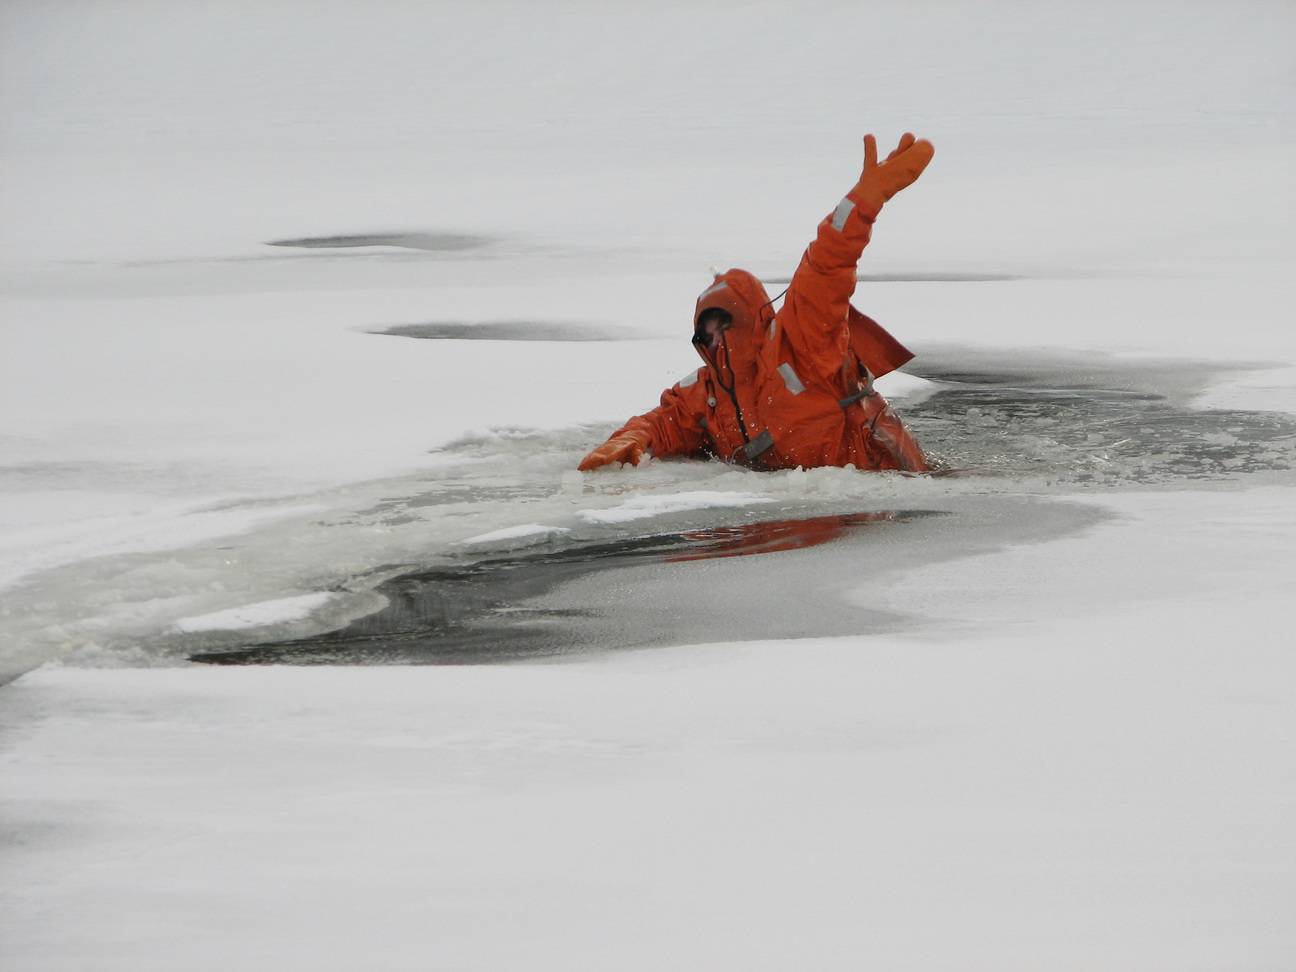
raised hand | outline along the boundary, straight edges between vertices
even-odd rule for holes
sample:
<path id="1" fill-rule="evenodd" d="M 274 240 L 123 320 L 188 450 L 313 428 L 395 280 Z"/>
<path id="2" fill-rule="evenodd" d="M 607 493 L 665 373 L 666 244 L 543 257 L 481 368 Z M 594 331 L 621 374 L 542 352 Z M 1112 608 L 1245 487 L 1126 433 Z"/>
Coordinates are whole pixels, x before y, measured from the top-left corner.
<path id="1" fill-rule="evenodd" d="M 848 195 L 868 218 L 876 218 L 883 205 L 897 193 L 915 182 L 934 156 L 934 147 L 929 141 L 917 138 L 911 133 L 904 133 L 895 149 L 891 151 L 883 162 L 879 163 L 876 138 L 871 134 L 864 135 L 864 165 L 858 183 Z"/>

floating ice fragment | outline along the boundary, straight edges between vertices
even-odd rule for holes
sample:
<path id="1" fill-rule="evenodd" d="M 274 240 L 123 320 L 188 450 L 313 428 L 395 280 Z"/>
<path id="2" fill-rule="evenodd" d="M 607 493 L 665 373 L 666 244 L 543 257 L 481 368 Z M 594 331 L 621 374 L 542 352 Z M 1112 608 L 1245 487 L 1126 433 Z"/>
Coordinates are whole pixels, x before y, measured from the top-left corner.
<path id="1" fill-rule="evenodd" d="M 743 492 L 692 491 L 688 492 L 653 496 L 636 496 L 611 509 L 582 511 L 578 516 L 589 523 L 620 523 L 665 514 L 712 507 L 734 507 L 773 502 L 772 498 L 767 495 Z"/>
<path id="2" fill-rule="evenodd" d="M 235 630 L 301 620 L 323 606 L 338 595 L 330 592 L 316 592 L 308 594 L 259 602 L 231 609 L 180 619 L 173 626 L 179 631 L 185 633 L 220 630 Z"/>
<path id="3" fill-rule="evenodd" d="M 535 537 L 552 534 L 570 532 L 568 528 L 538 524 L 524 524 L 516 526 L 503 528 L 481 534 L 459 541 L 462 544 L 481 544 Z"/>

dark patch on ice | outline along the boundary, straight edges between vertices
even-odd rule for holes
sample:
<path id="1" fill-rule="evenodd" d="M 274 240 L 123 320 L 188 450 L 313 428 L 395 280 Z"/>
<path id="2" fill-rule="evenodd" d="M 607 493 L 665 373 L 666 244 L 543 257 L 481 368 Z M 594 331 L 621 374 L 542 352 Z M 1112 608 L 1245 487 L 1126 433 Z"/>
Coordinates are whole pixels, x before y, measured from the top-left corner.
<path id="1" fill-rule="evenodd" d="M 932 458 L 942 466 L 1007 476 L 1043 476 L 1064 486 L 1103 486 L 1170 485 L 1177 481 L 1224 479 L 1242 474 L 1296 470 L 1296 416 L 1278 412 L 1193 408 L 1191 400 L 1219 376 L 1219 368 L 1204 363 L 1117 359 L 1102 355 L 1040 356 L 951 348 L 926 349 L 906 370 L 938 383 L 936 392 L 923 400 L 900 408 L 904 417 Z"/>
<path id="2" fill-rule="evenodd" d="M 1024 275 L 1001 273 L 973 272 L 919 272 L 871 273 L 857 274 L 856 280 L 860 282 L 999 282 L 1026 279 Z M 791 277 L 763 277 L 762 281 L 769 285 L 785 286 L 790 284 Z"/>
<path id="3" fill-rule="evenodd" d="M 482 322 L 434 322 L 394 325 L 372 330 L 368 333 L 434 340 L 484 340 L 507 341 L 596 342 L 634 339 L 635 335 L 620 330 L 585 324 L 548 321 L 486 321 Z"/>
<path id="4" fill-rule="evenodd" d="M 1000 273 L 919 272 L 900 273 L 867 273 L 857 275 L 857 280 L 864 282 L 1000 282 L 1026 279 L 1024 275 Z"/>
<path id="5" fill-rule="evenodd" d="M 222 664 L 482 664 L 548 657 L 612 647 L 621 649 L 679 642 L 679 625 L 657 616 L 680 606 L 636 596 L 633 584 L 608 601 L 567 605 L 537 600 L 582 577 L 646 565 L 680 571 L 673 584 L 689 584 L 687 573 L 692 569 L 705 601 L 707 583 L 714 585 L 711 594 L 733 606 L 733 591 L 698 572 L 699 562 L 801 550 L 837 540 L 862 527 L 907 522 L 936 514 L 928 510 L 870 512 L 778 520 L 614 539 L 490 557 L 408 573 L 382 583 L 375 590 L 387 599 L 387 607 L 338 631 L 316 637 L 190 655 L 192 661 Z M 730 638 L 806 636 L 808 622 L 779 598 L 762 597 L 754 590 L 741 600 L 739 617 L 721 630 Z M 863 612 L 840 611 L 838 625 L 819 617 L 812 624 L 815 633 L 852 633 L 864 624 Z M 716 619 L 727 614 L 718 607 L 711 612 Z"/>
<path id="6" fill-rule="evenodd" d="M 493 238 L 475 234 L 440 232 L 378 232 L 374 233 L 292 238 L 267 241 L 267 245 L 280 247 L 325 248 L 329 249 L 385 246 L 436 252 L 455 252 L 482 248 L 494 242 Z"/>

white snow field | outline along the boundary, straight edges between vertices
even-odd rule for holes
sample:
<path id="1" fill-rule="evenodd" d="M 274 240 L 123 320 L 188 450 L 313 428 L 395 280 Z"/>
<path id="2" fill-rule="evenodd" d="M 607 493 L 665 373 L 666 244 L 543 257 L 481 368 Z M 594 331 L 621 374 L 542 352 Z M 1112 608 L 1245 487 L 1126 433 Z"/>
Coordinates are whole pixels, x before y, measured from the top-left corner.
<path id="1" fill-rule="evenodd" d="M 0 4 L 0 965 L 7 969 L 501 969 L 1292 970 L 1296 962 L 1296 675 L 1289 602 L 1296 582 L 1296 281 L 1294 6 L 1284 3 L 686 4 L 34 2 Z M 933 166 L 879 217 L 855 301 L 919 355 L 885 385 L 945 473 L 921 478 L 833 469 L 763 473 L 699 461 L 576 473 L 579 456 L 695 366 L 688 316 L 713 267 L 746 266 L 780 291 L 816 227 L 857 177 L 864 131 L 891 142 L 908 129 L 934 140 Z"/>

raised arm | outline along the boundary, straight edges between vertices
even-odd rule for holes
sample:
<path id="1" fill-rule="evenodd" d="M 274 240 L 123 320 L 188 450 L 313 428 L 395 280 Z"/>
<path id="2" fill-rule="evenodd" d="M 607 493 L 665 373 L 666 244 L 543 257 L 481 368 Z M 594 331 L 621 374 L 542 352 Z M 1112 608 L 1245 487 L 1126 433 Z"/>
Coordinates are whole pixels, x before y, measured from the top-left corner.
<path id="1" fill-rule="evenodd" d="M 793 277 L 781 317 L 791 339 L 803 341 L 810 351 L 826 343 L 835 343 L 843 332 L 850 298 L 855 290 L 858 259 L 870 240 L 872 224 L 886 202 L 917 179 L 934 156 L 933 145 L 907 132 L 884 162 L 878 163 L 876 138 L 871 134 L 864 136 L 864 166 L 858 182 L 819 225 L 816 239 L 809 245 Z"/>
<path id="2" fill-rule="evenodd" d="M 630 419 L 622 428 L 613 433 L 605 443 L 588 454 L 577 467 L 583 472 L 614 463 L 629 463 L 637 465 L 646 452 L 656 457 L 675 455 L 691 455 L 699 451 L 705 443 L 706 436 L 701 420 L 705 414 L 705 392 L 697 372 L 663 392 L 658 406 L 650 411 Z"/>

